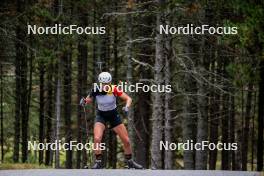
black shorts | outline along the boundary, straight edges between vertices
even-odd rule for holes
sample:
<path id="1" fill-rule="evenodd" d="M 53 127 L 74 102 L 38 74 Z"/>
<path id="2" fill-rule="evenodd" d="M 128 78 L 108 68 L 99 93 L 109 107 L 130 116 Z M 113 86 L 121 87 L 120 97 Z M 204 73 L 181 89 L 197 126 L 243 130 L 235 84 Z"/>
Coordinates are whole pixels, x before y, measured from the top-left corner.
<path id="1" fill-rule="evenodd" d="M 122 122 L 121 118 L 116 109 L 109 111 L 101 111 L 97 110 L 96 119 L 95 117 L 95 122 L 100 122 L 104 124 L 106 126 L 108 121 L 109 125 L 110 123 L 110 127 L 111 129 L 121 124 L 122 124 Z"/>

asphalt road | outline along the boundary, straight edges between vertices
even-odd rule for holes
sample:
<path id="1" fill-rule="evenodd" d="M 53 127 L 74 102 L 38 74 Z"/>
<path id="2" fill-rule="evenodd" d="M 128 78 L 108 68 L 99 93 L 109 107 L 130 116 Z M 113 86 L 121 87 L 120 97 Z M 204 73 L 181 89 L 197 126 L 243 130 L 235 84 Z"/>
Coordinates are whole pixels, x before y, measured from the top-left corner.
<path id="1" fill-rule="evenodd" d="M 232 171 L 204 171 L 178 170 L 135 170 L 115 169 L 117 170 L 109 169 L 94 170 L 86 169 L 30 169 L 26 170 L 0 170 L 0 176 L 261 176 L 261 174 L 256 172 L 252 172 Z"/>

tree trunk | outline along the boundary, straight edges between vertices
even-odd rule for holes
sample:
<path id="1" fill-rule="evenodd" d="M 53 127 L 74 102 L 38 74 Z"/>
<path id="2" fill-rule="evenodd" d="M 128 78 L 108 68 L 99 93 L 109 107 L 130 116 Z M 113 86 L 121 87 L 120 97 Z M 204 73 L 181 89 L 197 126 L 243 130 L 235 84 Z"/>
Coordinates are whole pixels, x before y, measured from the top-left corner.
<path id="1" fill-rule="evenodd" d="M 200 84 L 198 87 L 198 95 L 199 93 L 198 102 L 198 113 L 197 132 L 197 143 L 202 143 L 203 141 L 207 141 L 208 131 L 207 133 L 208 112 L 208 108 L 207 103 L 208 105 L 207 92 L 208 92 L 206 87 L 209 86 L 204 83 L 200 83 Z M 205 149 L 203 150 L 197 150 L 195 160 L 196 158 L 195 165 L 195 169 L 200 170 L 206 170 L 207 168 L 207 150 Z M 203 68 L 200 69 L 201 73 L 199 74 L 204 74 L 202 73 L 206 70 Z"/>
<path id="2" fill-rule="evenodd" d="M 259 74 L 260 78 L 259 83 L 259 87 L 258 104 L 258 133 L 257 150 L 257 171 L 262 171 L 263 169 L 263 130 L 264 126 L 263 122 L 264 116 L 264 60 L 263 57 L 260 63 L 260 67 Z"/>
<path id="3" fill-rule="evenodd" d="M 246 106 L 245 119 L 244 128 L 242 148 L 242 170 L 246 171 L 247 169 L 247 164 L 248 156 L 247 158 L 248 152 L 248 147 L 249 139 L 248 141 L 249 135 L 249 125 L 251 117 L 251 113 L 252 97 L 252 91 L 253 87 L 252 83 L 249 83 L 248 87 L 247 98 Z"/>
<path id="4" fill-rule="evenodd" d="M 29 42 L 30 44 L 29 54 L 30 52 L 29 61 L 29 77 L 27 93 L 27 102 L 26 115 L 29 120 L 30 113 L 31 101 L 32 87 L 33 75 L 33 71 L 34 67 L 33 64 L 35 55 L 35 51 L 32 49 L 34 45 L 33 40 L 33 36 L 30 36 Z M 33 1 L 34 3 L 34 0 Z"/>
<path id="5" fill-rule="evenodd" d="M 185 70 L 186 72 L 183 79 L 184 90 L 185 96 L 184 95 L 183 112 L 182 130 L 183 136 L 183 142 L 187 142 L 187 141 L 195 143 L 196 142 L 197 122 L 197 111 L 198 113 L 197 107 L 198 103 L 197 102 L 197 84 L 193 76 L 192 70 L 193 72 L 197 63 L 196 57 L 199 57 L 200 45 L 197 41 L 197 39 L 195 39 L 191 36 L 186 36 L 186 39 L 184 39 L 184 52 L 188 58 L 185 62 Z M 184 169 L 189 170 L 195 170 L 195 150 L 184 150 L 183 153 Z M 186 23 L 191 22 L 196 22 L 197 24 L 198 19 L 196 18 L 200 15 L 196 11 L 192 12 L 187 11 L 186 16 L 187 20 Z M 191 0 L 189 0 L 186 8 L 188 9 L 192 6 L 199 6 L 198 2 Z"/>
<path id="6" fill-rule="evenodd" d="M 149 167 L 149 149 L 150 145 L 149 141 L 150 141 L 149 137 L 150 129 L 150 124 L 151 108 L 150 103 L 151 99 L 151 95 L 149 92 L 145 92 L 141 91 L 143 92 L 138 92 L 138 97 L 139 101 L 137 102 L 135 118 L 136 118 L 135 122 L 135 126 L 136 126 L 141 138 L 140 140 L 137 136 L 135 141 L 136 145 L 135 146 L 135 155 L 136 161 L 140 164 L 145 168 Z M 143 68 L 142 69 L 141 74 L 142 78 L 144 78 L 148 79 L 150 75 L 150 73 Z"/>
<path id="7" fill-rule="evenodd" d="M 228 112 L 229 102 L 229 97 L 227 93 L 225 93 L 223 93 L 222 100 L 222 111 L 221 115 L 222 123 L 222 143 L 228 143 L 229 141 L 229 116 Z M 222 150 L 221 166 L 222 170 L 229 170 L 229 151 L 225 150 Z M 227 63 L 227 58 L 226 58 L 222 56 L 223 68 L 223 76 L 226 80 L 227 78 L 227 73 L 226 69 Z M 224 80 L 224 89 L 226 92 L 230 91 L 228 89 L 229 85 Z"/>
<path id="8" fill-rule="evenodd" d="M 255 170 L 254 169 L 254 165 L 255 149 L 256 149 L 255 146 L 256 148 L 255 143 L 255 117 L 256 113 L 257 101 L 257 93 L 254 89 L 254 98 L 253 109 L 252 120 L 251 135 L 251 171 Z"/>
<path id="9" fill-rule="evenodd" d="M 223 102 L 224 102 L 223 106 L 222 123 L 222 143 L 228 143 L 229 141 L 228 129 L 229 129 L 228 127 L 229 125 L 227 111 L 228 113 L 227 107 L 227 103 L 225 102 L 228 102 L 228 94 L 227 96 L 224 92 L 223 98 Z M 222 155 L 221 166 L 222 170 L 229 170 L 229 151 L 225 150 L 222 150 L 221 154 L 222 153 L 221 157 Z"/>
<path id="10" fill-rule="evenodd" d="M 45 119 L 44 112 L 44 83 L 45 85 L 44 80 L 45 72 L 43 62 L 40 62 L 39 65 L 39 143 L 43 143 L 44 141 L 44 117 Z M 39 150 L 39 164 L 41 165 L 43 162 L 43 150 Z"/>
<path id="11" fill-rule="evenodd" d="M 27 160 L 27 156 L 28 152 L 27 148 L 28 142 L 28 115 L 27 111 L 28 107 L 28 102 L 27 97 L 28 99 L 27 85 L 27 58 L 26 56 L 22 59 L 20 54 L 21 64 L 21 97 L 23 97 L 21 100 L 21 109 L 22 127 L 22 162 L 26 162 Z M 25 50 L 22 52 L 25 53 Z"/>
<path id="12" fill-rule="evenodd" d="M 241 156 L 242 150 L 241 152 L 242 147 L 241 144 L 242 144 L 241 142 L 243 139 L 242 131 L 241 128 L 238 128 L 237 131 L 238 150 L 235 151 L 235 155 L 236 153 L 235 158 L 236 159 L 235 166 L 235 170 L 241 170 L 241 164 L 242 160 Z"/>
<path id="13" fill-rule="evenodd" d="M 114 131 L 110 130 L 109 135 L 109 155 L 108 159 L 109 167 L 110 168 L 116 169 L 117 157 L 117 139 L 116 135 Z M 113 42 L 113 46 L 114 62 L 114 72 L 113 76 L 114 80 L 113 80 L 116 84 L 118 81 L 118 69 L 119 65 L 118 50 L 117 51 L 118 43 L 118 36 L 117 25 L 117 21 L 115 18 L 113 30 L 114 30 Z M 117 12 L 117 3 L 115 0 L 115 9 Z"/>
<path id="14" fill-rule="evenodd" d="M 21 53 L 17 53 L 19 58 L 21 61 L 21 65 L 20 69 L 21 75 L 21 93 L 21 118 L 22 122 L 21 124 L 22 130 L 21 128 L 22 134 L 22 161 L 23 163 L 27 161 L 27 156 L 28 152 L 27 148 L 28 142 L 28 112 L 27 114 L 28 106 L 28 95 L 27 86 L 28 88 L 27 79 L 27 73 L 28 69 L 27 62 L 27 48 L 24 43 L 21 43 L 21 41 L 24 42 L 26 41 L 26 37 L 25 26 L 20 24 L 19 30 L 17 34 L 18 41 L 19 39 L 20 41 L 19 42 Z M 21 11 L 19 12 L 24 12 L 26 4 L 27 3 L 23 1 L 19 2 L 20 5 L 17 6 L 21 6 Z"/>
<path id="15" fill-rule="evenodd" d="M 151 93 L 147 92 L 139 91 L 137 94 L 137 102 L 133 103 L 135 104 L 135 118 L 134 122 L 137 129 L 140 135 L 141 139 L 137 137 L 135 139 L 135 146 L 134 150 L 135 156 L 136 161 L 140 164 L 145 168 L 149 168 L 150 159 L 149 161 L 150 138 L 149 140 L 151 121 L 150 123 L 151 111 L 151 104 L 150 106 L 151 98 Z M 147 26 L 155 25 L 155 16 L 142 14 L 138 18 L 144 25 L 138 29 L 139 36 L 144 36 L 148 38 L 151 37 L 153 30 Z M 153 43 L 146 42 L 142 43 L 138 46 L 139 53 L 143 54 L 138 56 L 140 61 L 153 65 L 152 53 L 154 52 Z M 151 69 L 145 66 L 140 66 L 138 71 L 138 75 L 140 79 L 144 80 L 144 79 L 148 80 L 152 78 Z M 151 10 L 149 5 L 145 5 L 147 6 L 143 6 L 138 10 L 147 9 Z"/>
<path id="16" fill-rule="evenodd" d="M 201 143 L 208 140 L 208 97 L 209 93 L 208 86 L 209 86 L 205 81 L 201 81 L 201 82 L 197 84 L 198 88 L 198 98 L 197 96 L 198 110 L 197 130 L 197 134 L 196 139 L 197 139 L 197 143 Z M 198 73 L 206 79 L 209 80 L 209 75 L 208 77 L 207 70 L 209 69 L 210 59 L 215 56 L 214 55 L 214 50 L 211 45 L 211 44 L 207 42 L 209 41 L 212 36 L 206 35 L 201 40 L 201 47 L 199 55 L 200 59 L 198 62 Z M 206 170 L 207 168 L 207 149 L 203 149 L 205 150 L 196 150 L 195 161 L 195 169 L 200 170 Z M 206 21 L 210 21 L 207 19 L 209 15 L 207 9 L 205 12 Z"/>
<path id="17" fill-rule="evenodd" d="M 131 61 L 132 55 L 132 31 L 133 33 L 132 28 L 133 22 L 131 14 L 127 14 L 129 15 L 126 15 L 126 29 L 127 37 L 126 35 L 127 40 L 126 51 L 127 55 L 126 56 L 126 62 L 127 66 L 126 75 L 126 81 L 128 82 L 128 86 L 132 84 L 132 78 L 133 78 L 132 74 L 133 69 L 132 68 L 132 59 Z M 135 130 L 137 130 L 133 128 L 134 126 L 134 108 L 132 105 L 128 114 L 128 130 L 130 142 L 132 149 L 132 153 L 134 157 L 135 154 L 134 150 L 135 146 Z M 132 10 L 133 2 L 134 1 L 128 0 L 127 11 L 129 12 Z M 128 95 L 133 98 L 133 93 L 131 92 L 127 92 Z"/>
<path id="18" fill-rule="evenodd" d="M 27 116 L 26 118 L 27 100 L 26 96 L 27 90 L 27 63 L 26 58 L 27 60 L 27 55 L 26 53 L 27 49 L 24 43 L 26 39 L 26 33 L 25 35 L 24 25 L 18 24 L 16 28 L 16 38 L 17 36 L 16 44 L 16 75 L 16 104 L 15 127 L 14 148 L 14 154 L 13 158 L 14 162 L 18 162 L 19 161 L 19 157 L 20 135 L 20 124 L 21 122 L 22 132 L 22 162 L 25 162 L 27 158 L 27 148 L 25 148 L 25 141 L 27 146 Z M 17 13 L 19 14 L 24 12 L 25 8 L 26 2 L 22 1 L 18 1 L 17 6 Z M 21 20 L 23 24 L 24 19 L 21 17 L 20 22 Z"/>
<path id="19" fill-rule="evenodd" d="M 52 62 L 50 62 L 49 64 L 48 62 L 47 79 L 47 100 L 46 107 L 47 105 L 46 112 L 45 120 L 46 122 L 46 143 L 50 143 L 51 142 L 51 138 L 53 133 L 52 127 L 53 111 L 53 98 L 54 100 L 53 93 L 53 88 L 54 90 L 53 81 L 53 74 L 54 70 Z M 45 153 L 45 165 L 49 165 L 53 164 L 51 163 L 52 157 L 51 159 L 52 152 L 49 148 Z"/>
<path id="20" fill-rule="evenodd" d="M 220 104 L 219 106 L 220 98 L 219 92 L 215 91 L 213 87 L 212 87 L 211 91 L 210 102 L 210 122 L 209 126 L 210 132 L 209 139 L 210 143 L 214 143 L 216 145 L 218 142 L 218 134 L 219 120 Z M 209 170 L 214 170 L 216 169 L 217 153 L 218 152 L 216 148 L 215 150 L 210 150 L 209 153 Z M 212 72 L 218 75 L 220 72 L 219 66 L 220 67 L 222 67 L 218 64 L 221 64 L 215 60 L 212 60 L 211 65 L 211 72 Z M 212 84 L 217 84 L 222 80 L 220 80 L 214 75 L 212 75 L 212 81 L 211 79 Z M 217 66 L 215 62 L 219 63 L 217 64 Z M 218 57 L 220 56 L 215 56 Z"/>
<path id="21" fill-rule="evenodd" d="M 191 96 L 187 97 L 187 95 L 183 106 L 184 115 L 182 123 L 183 142 L 191 141 L 195 143 L 196 139 L 195 134 L 195 129 L 197 116 L 196 115 L 197 111 L 196 102 L 195 98 Z M 189 170 L 194 170 L 195 168 L 195 152 L 192 150 L 186 150 L 183 152 L 184 168 L 184 169 Z M 185 80 L 185 85 L 186 93 L 192 94 L 191 93 L 196 91 L 197 90 L 193 90 L 196 86 L 195 82 L 191 79 L 189 75 L 186 75 Z"/>
<path id="22" fill-rule="evenodd" d="M 1 108 L 0 112 L 1 118 L 1 123 L 0 121 L 1 125 L 0 124 L 1 132 L 1 142 L 0 140 L 1 144 L 1 163 L 4 163 L 4 137 L 3 122 L 4 117 L 3 110 L 3 103 L 4 105 L 3 98 L 3 86 L 4 88 L 3 81 L 3 65 L 1 61 L 0 66 L 0 76 L 1 74 L 0 83 L 0 104 Z"/>
<path id="23" fill-rule="evenodd" d="M 165 123 L 164 136 L 165 142 L 172 143 L 172 129 L 173 124 L 171 114 L 171 97 L 172 97 L 171 93 L 167 92 L 165 93 L 164 104 L 165 104 L 164 107 Z M 165 58 L 165 64 L 164 73 L 165 85 L 170 85 L 171 81 L 171 68 L 170 70 L 171 61 L 172 49 L 171 36 L 167 36 L 165 44 L 166 55 Z M 164 168 L 167 169 L 172 169 L 174 163 L 173 160 L 173 154 L 172 150 L 165 150 L 164 153 Z M 169 26 L 170 22 L 171 21 L 167 20 L 166 22 Z"/>
<path id="24" fill-rule="evenodd" d="M 239 117 L 235 119 L 237 128 L 236 129 L 236 140 L 238 145 L 238 149 L 235 152 L 235 162 L 233 167 L 235 167 L 235 170 L 241 170 L 242 156 L 242 150 L 243 134 L 243 128 L 244 108 L 244 102 L 243 89 L 242 87 L 241 103 L 241 112 Z M 240 94 L 240 91 L 239 92 Z"/>
<path id="25" fill-rule="evenodd" d="M 77 97 L 77 104 L 79 104 L 80 99 L 87 96 L 87 59 L 88 55 L 87 50 L 87 46 L 86 42 L 82 39 L 80 39 L 78 46 L 78 59 L 78 70 Z M 81 106 L 77 106 L 77 122 L 78 134 L 77 139 L 78 143 L 81 143 L 86 141 L 86 123 L 84 117 L 83 110 Z M 84 156 L 82 157 L 80 156 L 87 154 L 82 151 L 78 150 L 77 152 L 77 156 L 76 167 L 79 168 L 83 165 L 86 164 L 86 161 L 84 161 L 86 156 Z"/>
<path id="26" fill-rule="evenodd" d="M 85 143 L 90 140 L 88 138 L 89 128 L 87 129 L 85 116 L 83 108 L 79 105 L 80 99 L 87 96 L 87 67 L 88 51 L 87 40 L 87 36 L 79 36 L 78 40 L 78 44 L 77 49 L 78 47 L 77 66 L 78 73 L 77 80 L 77 105 L 78 103 L 77 110 L 77 139 L 78 143 Z M 77 150 L 76 155 L 76 168 L 80 168 L 86 166 L 87 164 L 87 151 L 85 150 L 79 151 L 81 150 Z M 82 26 L 87 26 L 88 24 L 88 12 L 79 4 L 78 9 L 77 7 L 78 12 L 77 13 L 79 17 L 79 20 Z M 93 5 L 95 6 L 96 1 L 93 1 Z M 96 23 L 92 25 L 96 26 Z"/>
<path id="27" fill-rule="evenodd" d="M 78 48 L 78 56 L 77 60 L 78 66 L 77 86 L 77 98 L 76 102 L 78 105 L 82 97 L 82 63 L 81 46 L 79 41 Z M 82 108 L 81 106 L 77 106 L 77 142 L 80 143 L 81 143 L 82 135 L 81 123 L 82 113 Z M 78 150 L 76 152 L 76 167 L 78 170 L 81 166 L 81 152 L 82 151 Z"/>
<path id="28" fill-rule="evenodd" d="M 183 142 L 191 141 L 195 143 L 196 141 L 196 135 L 195 137 L 196 132 L 197 110 L 197 99 L 195 95 L 197 92 L 197 86 L 195 81 L 192 76 L 192 73 L 191 73 L 187 71 L 195 69 L 194 68 L 194 58 L 191 54 L 189 55 L 190 59 L 190 62 L 186 62 L 187 72 L 184 76 L 184 80 L 183 82 L 185 90 L 185 97 L 183 105 L 183 115 L 184 113 L 182 124 Z M 194 170 L 195 168 L 195 151 L 193 150 L 186 150 L 183 152 L 184 168 L 184 169 L 189 170 Z M 183 52 L 187 53 L 193 53 L 197 52 L 194 42 L 191 38 L 188 38 L 186 42 L 185 51 Z"/>
<path id="29" fill-rule="evenodd" d="M 88 50 L 84 40 L 83 51 L 81 51 L 86 53 L 82 53 L 82 66 L 83 64 L 82 71 L 82 97 L 88 96 L 87 95 L 87 68 Z M 87 116 L 87 112 L 84 112 L 82 109 L 81 127 L 82 131 L 82 143 L 84 144 L 89 141 L 89 129 L 93 128 L 91 127 L 93 126 L 89 126 L 90 122 L 88 117 Z M 87 152 L 84 148 L 82 152 L 82 167 L 87 166 L 87 162 L 88 160 L 87 156 Z"/>
<path id="30" fill-rule="evenodd" d="M 205 81 L 201 81 L 198 85 L 198 96 L 197 100 L 198 106 L 198 110 L 197 133 L 197 143 L 201 143 L 204 141 L 208 141 L 208 128 L 209 100 L 209 96 L 213 94 L 208 90 L 209 84 Z M 215 58 L 215 48 L 214 43 L 208 41 L 215 41 L 215 35 L 205 35 L 201 37 L 199 53 L 198 70 L 199 73 L 204 79 L 209 80 L 210 78 L 208 72 L 210 65 L 210 61 L 214 66 Z M 203 150 L 196 150 L 195 161 L 195 169 L 200 170 L 207 170 L 207 161 L 208 153 L 207 148 Z M 212 1 L 208 0 L 210 1 L 206 1 L 206 8 L 197 15 L 201 17 L 199 18 L 204 18 L 205 22 L 210 25 L 214 26 L 215 20 L 213 10 L 213 6 Z M 214 82 L 213 78 L 210 80 Z M 213 86 L 212 89 L 216 89 Z"/>
<path id="31" fill-rule="evenodd" d="M 71 74 L 72 70 L 71 65 L 72 59 L 71 52 L 67 52 L 64 56 L 63 58 L 64 72 L 64 84 L 63 89 L 64 87 L 64 110 L 65 128 L 65 141 L 66 143 L 70 143 L 72 139 L 71 118 L 71 100 L 72 94 L 71 90 L 72 86 L 71 87 L 72 78 Z M 72 150 L 67 150 L 66 153 L 66 168 L 68 169 L 72 168 Z"/>
<path id="32" fill-rule="evenodd" d="M 235 130 L 236 129 L 235 120 L 236 109 L 235 108 L 235 93 L 233 89 L 232 94 L 230 98 L 231 100 L 230 104 L 231 102 L 230 117 L 230 143 L 234 143 L 236 142 L 235 133 L 236 133 Z M 231 158 L 232 166 L 232 170 L 235 170 L 236 168 L 236 158 L 235 151 L 231 151 Z"/>
<path id="33" fill-rule="evenodd" d="M 58 146 L 59 146 L 60 134 L 60 130 L 61 124 L 60 126 L 61 120 L 61 82 L 60 67 L 61 61 L 60 63 L 61 58 L 58 58 L 59 62 L 58 65 L 58 75 L 56 89 L 56 108 L 55 106 L 56 112 L 56 137 L 55 137 L 57 145 L 58 145 L 56 151 L 55 156 L 55 168 L 60 168 L 60 151 Z"/>
<path id="34" fill-rule="evenodd" d="M 162 167 L 162 153 L 159 147 L 160 145 L 160 141 L 162 141 L 163 131 L 162 127 L 163 123 L 164 112 L 163 111 L 163 98 L 162 93 L 158 92 L 153 92 L 152 99 L 153 103 L 152 116 L 152 130 L 151 151 L 151 158 L 152 156 L 151 166 L 152 168 L 161 169 Z M 154 77 L 154 84 L 161 85 L 163 82 L 163 64 L 165 60 L 164 57 L 164 37 L 163 35 L 159 33 L 159 26 L 163 24 L 163 18 L 164 14 L 161 10 L 157 12 L 156 19 L 156 42 L 155 49 L 156 51 L 155 56 Z M 158 0 L 158 4 L 156 5 L 161 6 L 166 1 L 162 0 Z"/>
<path id="35" fill-rule="evenodd" d="M 5 45 L 7 34 L 1 33 L 0 37 L 0 41 L 2 45 L 0 47 L 0 52 L 1 54 L 0 59 L 1 57 L 0 66 L 0 126 L 1 130 L 0 132 L 1 152 L 1 163 L 4 163 L 4 124 L 4 86 L 4 62 L 5 58 L 2 56 L 5 56 L 7 52 L 6 51 L 7 47 L 8 48 L 10 47 L 7 45 Z M 8 9 L 9 1 L 2 1 L 1 4 L 0 14 L 5 14 L 8 10 Z M 1 20 L 5 20 L 10 18 L 6 15 L 1 15 L 0 21 Z"/>
<path id="36" fill-rule="evenodd" d="M 55 168 L 60 168 L 60 155 L 59 144 L 60 136 L 61 118 L 61 76 L 62 78 L 61 72 L 62 58 L 61 54 L 59 55 L 57 55 L 57 71 L 56 96 L 56 102 L 55 106 L 56 114 L 56 130 L 55 137 L 57 145 L 57 147 L 55 153 Z M 62 14 L 63 4 L 63 0 L 55 0 L 54 8 L 55 10 L 55 13 L 59 18 Z M 58 43 L 57 52 L 59 52 L 59 53 L 63 51 L 60 51 L 61 47 L 61 40 L 59 35 L 57 38 L 58 39 Z M 58 11 L 57 13 L 56 11 L 57 9 Z"/>

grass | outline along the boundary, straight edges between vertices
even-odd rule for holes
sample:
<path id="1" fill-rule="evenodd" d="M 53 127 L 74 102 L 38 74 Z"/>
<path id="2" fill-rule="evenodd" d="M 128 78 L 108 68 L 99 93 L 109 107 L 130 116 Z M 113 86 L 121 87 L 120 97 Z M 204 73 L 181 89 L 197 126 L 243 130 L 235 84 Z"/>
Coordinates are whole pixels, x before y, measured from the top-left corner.
<path id="1" fill-rule="evenodd" d="M 13 169 L 11 170 L 16 169 L 42 169 L 51 168 L 44 165 L 33 164 L 27 163 L 3 163 L 1 164 L 0 165 L 0 170 L 9 169 Z"/>

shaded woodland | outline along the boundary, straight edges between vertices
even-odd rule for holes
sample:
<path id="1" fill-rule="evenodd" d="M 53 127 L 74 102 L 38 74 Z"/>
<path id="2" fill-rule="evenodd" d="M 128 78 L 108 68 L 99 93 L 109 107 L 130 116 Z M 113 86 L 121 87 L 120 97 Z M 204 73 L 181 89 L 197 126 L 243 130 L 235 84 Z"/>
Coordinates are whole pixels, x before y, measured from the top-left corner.
<path id="1" fill-rule="evenodd" d="M 95 104 L 86 107 L 87 120 L 79 102 L 82 97 L 86 96 L 101 71 L 109 71 L 113 77 L 113 83 L 117 84 L 121 80 L 131 84 L 138 82 L 172 85 L 172 93 L 144 92 L 128 93 L 133 99 L 133 107 L 127 119 L 121 114 L 129 130 L 135 160 L 147 168 L 169 169 L 252 170 L 263 171 L 263 154 L 264 82 L 264 21 L 264 1 L 220 0 L 197 1 L 193 0 L 159 0 L 153 1 L 133 0 L 121 1 L 83 0 L 79 1 L 67 0 L 20 0 L 14 1 L 2 0 L 0 7 L 0 48 L 1 88 L 0 93 L 1 163 L 33 163 L 58 168 L 80 168 L 93 162 L 93 152 L 84 150 L 80 151 L 71 150 L 63 151 L 35 151 L 27 150 L 28 141 L 49 142 L 60 140 L 67 142 L 73 140 L 83 143 L 92 141 Z M 27 35 L 27 24 L 42 26 L 52 26 L 56 24 L 86 26 L 104 26 L 107 32 L 102 35 Z M 183 26 L 187 24 L 219 26 L 238 26 L 238 35 L 167 35 L 159 33 L 159 25 Z M 238 143 L 237 151 L 219 150 L 176 150 L 160 151 L 159 146 L 160 141 L 181 142 L 192 140 L 196 142 L 209 141 L 213 143 Z M 121 168 L 123 157 L 121 144 L 112 130 L 106 130 L 104 137 L 107 149 L 104 153 L 104 162 L 107 168 Z M 123 106 L 118 101 L 118 109 Z"/>

